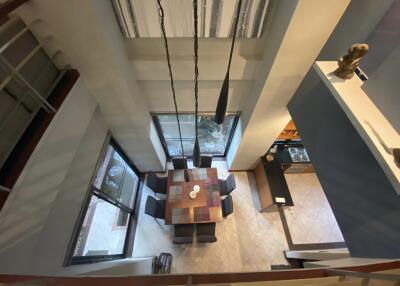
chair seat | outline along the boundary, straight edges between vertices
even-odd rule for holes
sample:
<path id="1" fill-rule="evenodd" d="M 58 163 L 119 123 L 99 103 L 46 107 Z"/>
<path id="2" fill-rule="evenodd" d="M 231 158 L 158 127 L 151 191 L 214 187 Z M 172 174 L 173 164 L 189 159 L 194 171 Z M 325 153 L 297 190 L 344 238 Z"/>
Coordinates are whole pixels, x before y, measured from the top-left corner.
<path id="1" fill-rule="evenodd" d="M 210 235 L 198 235 L 197 238 L 198 243 L 209 243 L 216 242 L 217 240 L 216 236 Z"/>
<path id="2" fill-rule="evenodd" d="M 176 244 L 191 244 L 193 241 L 193 236 L 189 237 L 174 237 L 173 239 L 173 243 Z"/>
<path id="3" fill-rule="evenodd" d="M 174 226 L 174 234 L 173 243 L 176 244 L 183 244 L 192 243 L 193 239 L 194 225 L 192 224 L 179 224 Z"/>

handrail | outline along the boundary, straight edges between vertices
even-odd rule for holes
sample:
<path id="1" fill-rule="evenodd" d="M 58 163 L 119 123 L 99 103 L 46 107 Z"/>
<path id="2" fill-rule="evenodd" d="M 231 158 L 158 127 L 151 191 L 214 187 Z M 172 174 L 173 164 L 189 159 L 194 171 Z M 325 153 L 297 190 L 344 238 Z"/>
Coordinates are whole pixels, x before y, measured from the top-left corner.
<path id="1" fill-rule="evenodd" d="M 11 192 L 11 189 L 7 187 L 0 185 L 0 191 Z"/>
<path id="2" fill-rule="evenodd" d="M 8 121 L 9 121 L 20 106 L 29 95 L 29 92 L 25 91 L 22 97 L 20 97 L 14 107 L 7 115 L 0 124 L 0 132 L 6 125 L 7 127 Z M 44 98 L 47 98 L 64 75 L 67 69 L 71 68 L 70 64 L 66 66 L 59 74 L 48 89 L 45 94 Z M 53 64 L 52 60 L 47 63 L 47 65 L 40 71 L 39 72 L 39 77 L 37 77 L 34 81 L 34 85 L 38 80 L 42 78 L 44 74 L 43 71 L 44 71 Z M 52 59 L 56 56 L 62 52 L 58 51 L 52 56 L 51 60 Z"/>
<path id="3" fill-rule="evenodd" d="M 51 279 L 50 285 L 55 285 L 76 286 L 80 285 L 91 286 L 112 286 L 116 285 L 120 286 L 145 285 L 186 285 L 207 284 L 230 283 L 289 280 L 334 277 L 338 275 L 326 270 L 345 270 L 363 272 L 375 272 L 400 268 L 400 260 L 397 261 L 385 262 L 366 265 L 353 266 L 334 268 L 317 268 L 285 270 L 262 272 L 226 273 L 181 274 L 159 275 L 125 276 L 114 277 L 96 276 L 84 277 L 86 276 L 72 277 L 51 277 L 12 275 L 0 275 L 0 283 L 10 283 L 23 282 L 47 278 Z"/>
<path id="4" fill-rule="evenodd" d="M 400 275 L 394 274 L 375 273 L 363 272 L 352 271 L 344 270 L 332 269 L 328 269 L 325 271 L 329 274 L 341 276 L 351 276 L 360 278 L 373 279 L 391 281 L 400 282 Z"/>
<path id="5" fill-rule="evenodd" d="M 53 106 L 52 106 L 45 100 L 43 98 L 37 90 L 19 74 L 17 70 L 0 54 L 0 61 L 4 63 L 12 72 L 16 77 L 19 80 L 38 98 L 43 104 L 43 106 L 46 110 L 51 111 L 55 113 L 56 111 Z"/>
<path id="6" fill-rule="evenodd" d="M 4 18 L 10 13 L 16 9 L 23 4 L 29 1 L 30 0 L 8 0 L 0 5 L 0 19 L 2 19 Z"/>

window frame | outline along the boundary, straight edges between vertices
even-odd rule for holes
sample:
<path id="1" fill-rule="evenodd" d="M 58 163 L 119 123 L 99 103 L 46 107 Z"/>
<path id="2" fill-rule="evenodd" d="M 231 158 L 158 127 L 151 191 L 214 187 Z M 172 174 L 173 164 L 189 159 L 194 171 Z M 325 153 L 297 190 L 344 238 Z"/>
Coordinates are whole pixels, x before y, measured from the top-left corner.
<path id="1" fill-rule="evenodd" d="M 133 244 L 141 195 L 142 176 L 140 172 L 113 137 L 109 131 L 102 148 L 93 173 L 89 186 L 88 191 L 72 235 L 63 266 L 91 263 L 121 259 L 130 257 L 129 251 L 133 249 Z M 75 249 L 85 217 L 87 213 L 92 197 L 92 195 L 111 204 L 129 213 L 129 218 L 123 250 L 123 254 L 102 255 L 80 256 L 73 256 Z M 112 146 L 116 152 L 120 155 L 137 176 L 139 180 L 137 187 L 132 210 L 123 205 L 119 202 L 114 202 L 112 198 L 95 187 L 94 184 L 98 171 L 106 155 L 109 146 Z"/>
<path id="2" fill-rule="evenodd" d="M 163 147 L 167 159 L 175 158 L 175 156 L 171 156 L 169 153 L 166 141 L 162 132 L 162 128 L 158 116 L 161 115 L 174 115 L 174 112 L 149 112 L 152 118 L 159 138 Z M 225 158 L 228 152 L 235 132 L 240 118 L 241 112 L 227 112 L 226 115 L 233 115 L 234 118 L 230 132 L 226 145 L 224 152 L 224 154 L 211 154 L 215 158 Z M 199 112 L 198 115 L 203 116 L 214 116 L 215 113 L 211 112 Z M 194 115 L 194 112 L 179 112 L 179 115 Z M 185 158 L 192 158 L 192 154 L 190 154 Z M 185 139 L 182 140 L 185 141 Z"/>

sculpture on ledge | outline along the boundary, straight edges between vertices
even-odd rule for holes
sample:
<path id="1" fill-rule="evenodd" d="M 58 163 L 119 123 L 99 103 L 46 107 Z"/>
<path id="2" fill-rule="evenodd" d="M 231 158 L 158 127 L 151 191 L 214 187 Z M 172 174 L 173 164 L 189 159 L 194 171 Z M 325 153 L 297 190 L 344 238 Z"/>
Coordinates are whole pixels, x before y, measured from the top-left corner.
<path id="1" fill-rule="evenodd" d="M 349 48 L 348 53 L 339 60 L 338 61 L 338 67 L 334 72 L 335 75 L 343 79 L 351 79 L 354 75 L 354 73 L 356 69 L 359 65 L 361 58 L 368 52 L 369 48 L 370 47 L 366 44 L 354 44 Z"/>

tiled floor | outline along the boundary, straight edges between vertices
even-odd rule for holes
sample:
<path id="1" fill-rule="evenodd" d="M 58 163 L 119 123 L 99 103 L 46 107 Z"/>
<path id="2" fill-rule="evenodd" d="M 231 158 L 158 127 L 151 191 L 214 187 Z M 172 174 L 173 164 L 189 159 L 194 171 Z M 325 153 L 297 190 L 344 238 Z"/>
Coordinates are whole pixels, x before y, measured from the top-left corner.
<path id="1" fill-rule="evenodd" d="M 146 186 L 144 190 L 135 240 L 134 257 L 140 257 L 157 255 L 161 252 L 168 252 L 172 254 L 174 261 L 172 271 L 182 273 L 255 271 L 270 270 L 270 264 L 287 264 L 282 252 L 288 248 L 279 215 L 278 213 L 258 213 L 258 197 L 256 191 L 250 188 L 249 178 L 254 179 L 253 174 L 245 172 L 235 172 L 237 188 L 232 194 L 234 202 L 234 213 L 228 217 L 222 222 L 217 224 L 216 230 L 217 242 L 209 244 L 199 244 L 195 242 L 191 245 L 176 245 L 172 244 L 173 227 L 165 226 L 162 221 L 157 222 L 149 216 L 143 213 L 146 196 L 154 194 Z M 228 175 L 225 161 L 213 162 L 213 166 L 218 167 L 219 177 L 224 178 Z"/>
<path id="2" fill-rule="evenodd" d="M 162 252 L 170 252 L 173 256 L 173 262 L 172 273 L 220 272 L 270 271 L 271 264 L 287 264 L 283 251 L 289 249 L 278 212 L 268 213 L 260 213 L 258 195 L 255 187 L 254 174 L 250 172 L 235 172 L 237 188 L 232 194 L 234 202 L 234 212 L 222 222 L 217 224 L 216 230 L 217 242 L 208 244 L 199 244 L 195 241 L 192 245 L 173 245 L 172 240 L 173 230 L 172 226 L 166 226 L 162 220 L 157 221 L 144 213 L 145 201 L 148 195 L 154 195 L 152 191 L 144 187 L 138 223 L 135 240 L 133 256 L 140 257 L 155 256 Z M 225 161 L 215 161 L 212 166 L 218 168 L 219 178 L 225 178 L 228 174 Z M 301 237 L 296 237 L 296 243 L 305 242 Z M 297 215 L 297 219 L 306 219 Z M 297 200 L 298 196 L 294 194 L 294 199 Z M 288 177 L 291 182 L 293 177 Z M 298 203 L 300 209 L 302 204 Z"/>
<path id="3" fill-rule="evenodd" d="M 290 192 L 294 202 L 294 207 L 285 209 L 285 215 L 289 228 L 292 239 L 294 244 L 318 243 L 337 242 L 343 242 L 344 240 L 333 213 L 318 179 L 315 173 L 303 173 L 299 174 L 285 174 L 285 176 Z"/>

